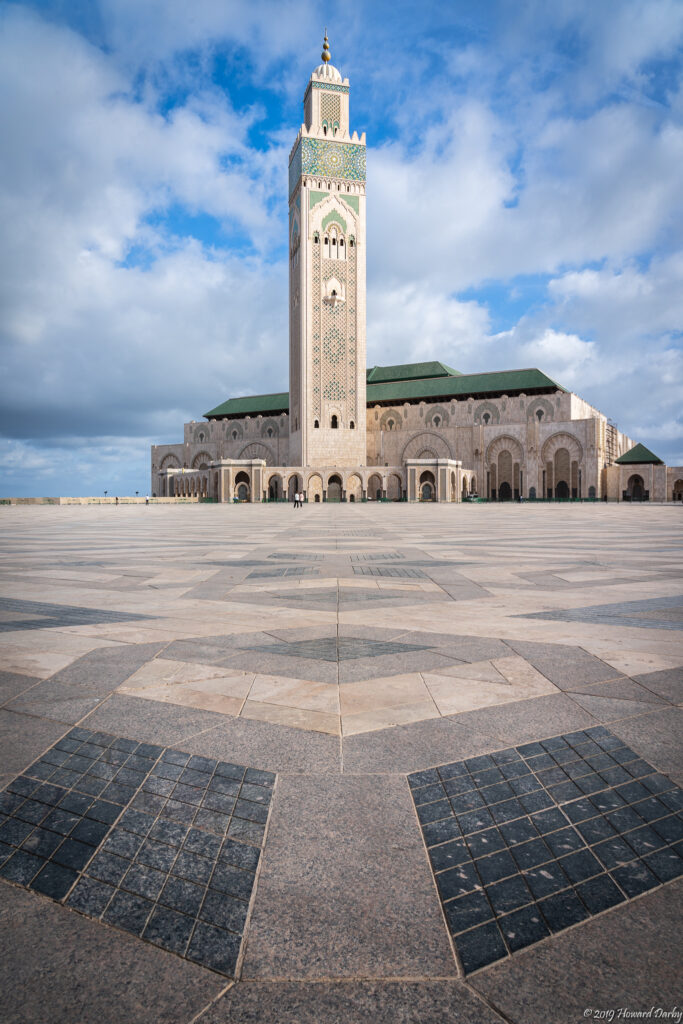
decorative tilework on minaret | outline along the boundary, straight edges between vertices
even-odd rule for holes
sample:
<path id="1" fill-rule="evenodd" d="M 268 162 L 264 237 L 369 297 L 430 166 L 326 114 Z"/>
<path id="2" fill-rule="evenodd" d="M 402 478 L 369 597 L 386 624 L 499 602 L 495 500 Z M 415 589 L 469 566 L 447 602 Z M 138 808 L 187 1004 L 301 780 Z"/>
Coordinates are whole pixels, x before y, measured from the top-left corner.
<path id="1" fill-rule="evenodd" d="M 313 71 L 304 98 L 304 120 L 290 155 L 289 182 L 290 334 L 290 465 L 364 465 L 366 461 L 365 202 L 365 135 L 349 134 L 349 83 L 331 63 L 328 40 L 325 34 L 321 65 Z"/>

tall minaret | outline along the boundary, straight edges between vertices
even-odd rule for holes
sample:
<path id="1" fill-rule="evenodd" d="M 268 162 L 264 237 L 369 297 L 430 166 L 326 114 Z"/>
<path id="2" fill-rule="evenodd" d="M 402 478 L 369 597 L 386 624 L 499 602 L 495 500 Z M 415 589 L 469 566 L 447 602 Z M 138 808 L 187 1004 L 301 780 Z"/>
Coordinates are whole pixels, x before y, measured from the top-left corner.
<path id="1" fill-rule="evenodd" d="M 304 98 L 304 121 L 289 157 L 290 363 L 290 465 L 353 466 L 366 464 L 366 302 L 365 135 L 349 134 L 349 83 L 331 63 L 328 40 L 325 34 L 321 64 L 313 71 Z"/>

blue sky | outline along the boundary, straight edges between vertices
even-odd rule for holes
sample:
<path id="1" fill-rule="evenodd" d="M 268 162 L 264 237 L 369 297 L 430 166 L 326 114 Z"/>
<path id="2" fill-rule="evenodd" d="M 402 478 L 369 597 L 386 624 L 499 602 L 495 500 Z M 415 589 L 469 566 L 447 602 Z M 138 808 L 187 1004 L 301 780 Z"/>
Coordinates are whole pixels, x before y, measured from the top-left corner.
<path id="1" fill-rule="evenodd" d="M 327 25 L 334 64 L 351 80 L 351 123 L 368 136 L 368 364 L 437 358 L 467 373 L 536 365 L 603 411 L 671 464 L 683 465 L 683 60 L 683 4 L 678 0 L 573 0 L 548 2 L 336 3 L 201 0 L 38 0 L 4 5 L 0 12 L 0 123 L 6 156 L 0 167 L 1 252 L 0 295 L 0 495 L 131 493 L 149 488 L 149 444 L 181 441 L 182 425 L 231 395 L 283 390 L 287 385 L 286 181 L 288 152 L 302 118 L 302 97 Z"/>

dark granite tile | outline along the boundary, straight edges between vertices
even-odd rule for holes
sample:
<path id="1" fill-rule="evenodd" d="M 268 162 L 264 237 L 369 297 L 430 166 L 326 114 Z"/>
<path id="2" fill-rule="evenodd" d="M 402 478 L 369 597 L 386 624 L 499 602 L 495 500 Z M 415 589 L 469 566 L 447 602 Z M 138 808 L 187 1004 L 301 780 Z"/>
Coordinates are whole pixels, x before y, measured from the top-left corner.
<path id="1" fill-rule="evenodd" d="M 604 870 L 602 866 L 589 850 L 583 849 L 561 858 L 558 862 L 562 869 L 573 883 L 579 882 L 598 874 Z"/>
<path id="2" fill-rule="evenodd" d="M 205 887 L 186 880 L 171 876 L 167 880 L 159 897 L 159 902 L 194 918 L 198 913 L 206 892 Z"/>
<path id="3" fill-rule="evenodd" d="M 212 861 L 205 857 L 194 854 L 184 848 L 179 852 L 172 869 L 172 874 L 200 884 L 206 884 L 211 876 L 212 868 Z"/>
<path id="4" fill-rule="evenodd" d="M 136 935 L 141 935 L 154 905 L 149 901 L 141 897 L 125 892 L 117 891 L 113 897 L 102 919 Z"/>
<path id="5" fill-rule="evenodd" d="M 148 839 L 143 844 L 137 854 L 137 860 L 138 862 L 165 872 L 170 871 L 174 861 L 179 851 L 174 847 Z"/>
<path id="6" fill-rule="evenodd" d="M 643 861 L 647 866 L 657 877 L 662 882 L 667 882 L 680 876 L 683 872 L 683 859 L 675 850 L 665 848 L 643 857 Z"/>
<path id="7" fill-rule="evenodd" d="M 52 855 L 59 845 L 65 841 L 63 836 L 57 833 L 41 828 L 36 828 L 25 840 L 22 845 L 22 850 L 47 859 Z"/>
<path id="8" fill-rule="evenodd" d="M 186 953 L 187 958 L 198 963 L 203 966 L 231 977 L 234 976 L 241 942 L 240 936 L 203 923 L 198 922 Z"/>
<path id="9" fill-rule="evenodd" d="M 596 844 L 592 848 L 593 851 L 607 869 L 611 869 L 621 864 L 627 863 L 635 858 L 635 854 L 632 848 L 621 838 L 616 837 Z"/>
<path id="10" fill-rule="evenodd" d="M 588 915 L 582 903 L 573 891 L 566 891 L 555 894 L 539 901 L 538 906 L 551 932 L 558 932 L 586 918 Z"/>
<path id="11" fill-rule="evenodd" d="M 94 821 L 87 819 L 82 819 L 70 833 L 70 838 L 90 845 L 94 847 L 99 846 L 109 830 L 110 826 L 104 823 Z"/>
<path id="12" fill-rule="evenodd" d="M 133 863 L 120 883 L 122 888 L 136 895 L 142 896 L 153 901 L 157 899 L 167 877 L 164 873 L 142 864 Z"/>
<path id="13" fill-rule="evenodd" d="M 522 875 L 514 875 L 486 888 L 487 895 L 496 914 L 502 915 L 534 901 Z"/>
<path id="14" fill-rule="evenodd" d="M 10 818 L 0 826 L 0 842 L 19 848 L 32 832 L 34 828 L 33 824 L 29 822 L 25 822 L 15 818 Z"/>
<path id="15" fill-rule="evenodd" d="M 79 871 L 83 869 L 93 854 L 93 847 L 89 845 L 78 841 L 70 837 L 64 841 L 52 855 L 51 859 L 52 861 L 65 867 Z"/>
<path id="16" fill-rule="evenodd" d="M 459 826 L 455 817 L 451 817 L 435 822 L 426 824 L 422 826 L 422 831 L 425 843 L 429 847 L 446 841 L 455 838 L 460 838 L 462 834 Z"/>
<path id="17" fill-rule="evenodd" d="M 220 862 L 216 867 L 209 883 L 210 889 L 226 893 L 249 902 L 254 882 L 254 875 L 232 866 L 224 862 Z"/>
<path id="18" fill-rule="evenodd" d="M 651 871 L 643 861 L 635 860 L 629 864 L 617 867 L 611 870 L 610 874 L 618 884 L 628 898 L 632 898 L 650 889 L 654 888 L 660 884 L 658 877 Z"/>
<path id="19" fill-rule="evenodd" d="M 515 952 L 541 940 L 550 934 L 541 913 L 535 905 L 529 905 L 509 914 L 498 921 L 498 925 L 511 952 Z"/>
<path id="20" fill-rule="evenodd" d="M 448 902 L 443 906 L 449 928 L 453 935 L 492 919 L 494 915 L 490 904 L 483 890 L 478 890 Z"/>
<path id="21" fill-rule="evenodd" d="M 576 887 L 576 891 L 591 914 L 597 914 L 623 901 L 624 897 L 612 880 L 608 875 L 604 874 L 579 883 Z"/>
<path id="22" fill-rule="evenodd" d="M 93 917 L 99 917 L 104 910 L 115 891 L 114 888 L 102 882 L 96 881 L 86 876 L 82 876 L 67 899 L 67 905 Z"/>
<path id="23" fill-rule="evenodd" d="M 458 865 L 471 859 L 469 850 L 463 840 L 454 840 L 434 847 L 429 850 L 429 854 L 433 869 L 436 872 Z"/>
<path id="24" fill-rule="evenodd" d="M 7 859 L 0 870 L 1 877 L 27 887 L 31 880 L 44 865 L 46 860 L 20 850 Z"/>
<path id="25" fill-rule="evenodd" d="M 107 837 L 102 846 L 102 850 L 108 853 L 112 853 L 130 860 L 134 859 L 143 842 L 143 837 L 136 834 L 117 827 L 113 829 Z"/>
<path id="26" fill-rule="evenodd" d="M 456 937 L 456 946 L 465 971 L 469 973 L 494 962 L 507 955 L 507 951 L 499 929 L 495 922 L 488 922 Z"/>
<path id="27" fill-rule="evenodd" d="M 56 900 L 62 900 L 78 877 L 77 871 L 53 862 L 48 862 L 36 876 L 30 884 L 30 888 Z"/>
<path id="28" fill-rule="evenodd" d="M 248 904 L 225 894 L 210 890 L 207 893 L 199 915 L 202 920 L 217 927 L 239 933 L 243 930 L 247 914 Z"/>
<path id="29" fill-rule="evenodd" d="M 128 809 L 123 814 L 118 823 L 118 827 L 138 835 L 144 838 L 150 831 L 155 822 L 155 818 L 151 815 L 132 809 Z"/>
<path id="30" fill-rule="evenodd" d="M 189 829 L 186 826 L 163 820 L 157 820 L 151 829 L 149 835 L 150 839 L 165 843 L 171 846 L 177 847 L 181 846 Z"/>
<path id="31" fill-rule="evenodd" d="M 255 872 L 260 858 L 260 851 L 258 848 L 234 841 L 230 839 L 226 839 L 223 845 L 220 855 L 220 860 L 241 868 L 247 871 Z"/>
<path id="32" fill-rule="evenodd" d="M 468 862 L 442 872 L 436 876 L 437 887 L 443 901 L 451 899 L 480 887 L 479 877 L 473 863 Z"/>
<path id="33" fill-rule="evenodd" d="M 518 868 L 507 849 L 495 853 L 479 859 L 476 862 L 476 868 L 483 883 L 487 885 L 509 876 L 517 873 Z"/>
<path id="34" fill-rule="evenodd" d="M 130 862 L 124 859 L 111 854 L 103 853 L 97 853 L 88 866 L 88 875 L 98 880 L 109 884 L 115 886 L 119 884 L 125 873 L 130 866 Z"/>
<path id="35" fill-rule="evenodd" d="M 550 862 L 541 866 L 524 871 L 523 875 L 532 893 L 537 900 L 568 887 L 570 883 L 568 879 L 557 862 Z"/>
<path id="36" fill-rule="evenodd" d="M 512 855 L 519 868 L 522 870 L 528 869 L 544 863 L 553 859 L 553 855 L 543 840 L 539 838 L 530 842 L 518 845 L 512 849 Z"/>
<path id="37" fill-rule="evenodd" d="M 502 850 L 506 848 L 506 844 L 500 831 L 496 828 L 492 828 L 471 835 L 467 837 L 466 843 L 472 857 L 477 858 Z"/>
<path id="38" fill-rule="evenodd" d="M 156 907 L 152 914 L 143 933 L 143 937 L 154 944 L 182 955 L 185 951 L 194 925 L 193 919 L 168 908 L 162 907 Z"/>

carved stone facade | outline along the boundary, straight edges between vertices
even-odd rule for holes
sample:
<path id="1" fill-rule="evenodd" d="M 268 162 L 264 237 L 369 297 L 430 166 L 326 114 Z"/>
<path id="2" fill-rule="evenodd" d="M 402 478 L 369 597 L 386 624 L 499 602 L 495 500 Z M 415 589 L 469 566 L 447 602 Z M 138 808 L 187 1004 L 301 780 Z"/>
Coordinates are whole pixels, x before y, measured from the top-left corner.
<path id="1" fill-rule="evenodd" d="M 206 414 L 206 421 L 185 424 L 183 444 L 152 447 L 151 491 L 158 496 L 195 495 L 222 501 L 282 500 L 302 491 L 309 501 L 348 500 L 460 501 L 474 493 L 490 500 L 600 498 L 622 500 L 683 500 L 683 469 L 667 469 L 654 455 L 648 464 L 619 465 L 616 460 L 633 449 L 633 442 L 617 430 L 607 417 L 536 369 L 465 376 L 438 362 L 366 369 L 366 245 L 365 136 L 349 132 L 349 83 L 330 62 L 326 43 L 322 63 L 312 74 L 304 98 L 304 119 L 289 157 L 289 393 L 228 400 Z"/>

